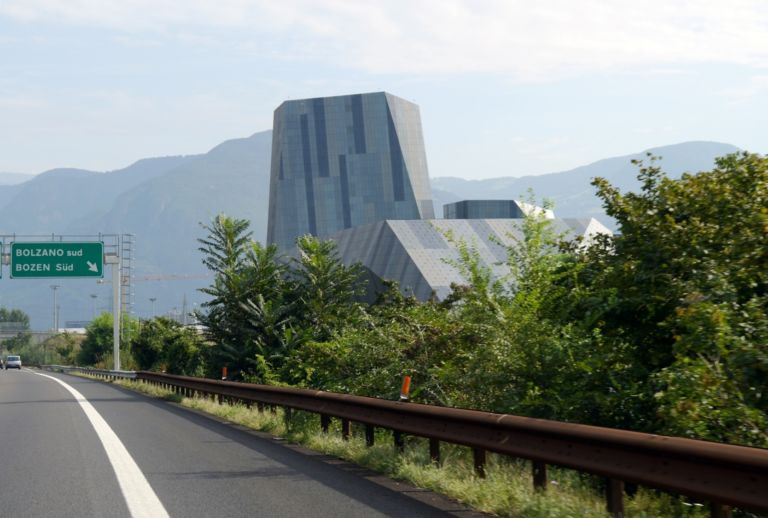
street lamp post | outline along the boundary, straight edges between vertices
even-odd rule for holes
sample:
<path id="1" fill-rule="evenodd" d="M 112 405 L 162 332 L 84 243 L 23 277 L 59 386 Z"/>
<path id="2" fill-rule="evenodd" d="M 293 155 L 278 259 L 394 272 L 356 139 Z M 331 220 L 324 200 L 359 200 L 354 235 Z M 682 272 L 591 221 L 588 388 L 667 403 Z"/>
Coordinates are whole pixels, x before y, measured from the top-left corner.
<path id="1" fill-rule="evenodd" d="M 94 316 L 91 318 L 95 320 L 96 316 L 96 300 L 98 296 L 97 294 L 90 294 L 90 296 L 92 299 L 92 311 L 93 315 Z"/>
<path id="2" fill-rule="evenodd" d="M 149 300 L 151 302 L 152 306 L 152 310 L 151 317 L 154 318 L 155 318 L 155 301 L 158 299 L 155 297 L 150 297 Z"/>
<path id="3" fill-rule="evenodd" d="M 57 290 L 62 286 L 58 285 L 50 285 L 50 287 L 53 291 L 53 329 L 54 333 L 58 333 L 58 322 L 57 299 Z"/>
<path id="4" fill-rule="evenodd" d="M 58 313 L 57 294 L 57 290 L 62 286 L 58 285 L 50 285 L 50 287 L 53 291 L 53 333 L 54 335 L 58 333 Z M 44 345 L 43 351 L 44 355 L 44 363 L 47 363 L 47 346 Z"/>

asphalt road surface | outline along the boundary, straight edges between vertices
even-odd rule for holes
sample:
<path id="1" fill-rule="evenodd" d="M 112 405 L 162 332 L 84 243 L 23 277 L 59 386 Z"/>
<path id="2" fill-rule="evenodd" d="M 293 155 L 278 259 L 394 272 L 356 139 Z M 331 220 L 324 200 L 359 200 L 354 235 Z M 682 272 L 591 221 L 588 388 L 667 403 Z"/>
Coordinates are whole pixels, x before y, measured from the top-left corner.
<path id="1" fill-rule="evenodd" d="M 385 516 L 410 517 L 467 516 L 472 514 L 431 494 L 388 482 L 320 455 L 309 455 L 264 436 L 111 385 L 72 376 L 25 370 L 0 372 L 0 517 L 213 517 L 370 517 Z"/>

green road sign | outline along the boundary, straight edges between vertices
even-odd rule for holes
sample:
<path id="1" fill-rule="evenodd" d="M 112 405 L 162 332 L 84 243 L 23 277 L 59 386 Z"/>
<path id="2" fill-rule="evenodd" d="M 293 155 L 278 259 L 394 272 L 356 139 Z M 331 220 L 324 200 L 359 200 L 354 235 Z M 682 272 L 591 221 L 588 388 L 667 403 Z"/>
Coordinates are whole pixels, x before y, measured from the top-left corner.
<path id="1" fill-rule="evenodd" d="M 11 278 L 88 277 L 103 277 L 103 242 L 12 242 L 11 247 Z"/>

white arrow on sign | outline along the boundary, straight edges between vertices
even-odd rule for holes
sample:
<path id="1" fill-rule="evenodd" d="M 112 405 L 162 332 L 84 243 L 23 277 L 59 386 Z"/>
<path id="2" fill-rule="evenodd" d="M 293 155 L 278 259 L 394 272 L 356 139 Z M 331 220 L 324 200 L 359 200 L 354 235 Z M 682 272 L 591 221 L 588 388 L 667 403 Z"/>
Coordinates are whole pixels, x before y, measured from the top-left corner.
<path id="1" fill-rule="evenodd" d="M 98 268 L 97 264 L 90 262 L 92 261 L 87 261 L 87 263 L 89 271 L 96 272 L 98 272 Z"/>

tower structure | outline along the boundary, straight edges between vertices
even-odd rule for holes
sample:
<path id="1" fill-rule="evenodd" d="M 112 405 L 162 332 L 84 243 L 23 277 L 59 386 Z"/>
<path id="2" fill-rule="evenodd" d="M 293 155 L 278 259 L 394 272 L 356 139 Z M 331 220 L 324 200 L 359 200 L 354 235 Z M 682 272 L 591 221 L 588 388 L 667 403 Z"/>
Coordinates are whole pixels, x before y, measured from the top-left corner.
<path id="1" fill-rule="evenodd" d="M 274 118 L 267 242 L 285 250 L 294 246 L 296 237 L 306 234 L 327 238 L 341 230 L 384 220 L 432 219 L 434 215 L 419 110 L 417 105 L 384 92 L 287 101 L 275 109 Z"/>

